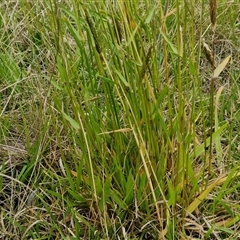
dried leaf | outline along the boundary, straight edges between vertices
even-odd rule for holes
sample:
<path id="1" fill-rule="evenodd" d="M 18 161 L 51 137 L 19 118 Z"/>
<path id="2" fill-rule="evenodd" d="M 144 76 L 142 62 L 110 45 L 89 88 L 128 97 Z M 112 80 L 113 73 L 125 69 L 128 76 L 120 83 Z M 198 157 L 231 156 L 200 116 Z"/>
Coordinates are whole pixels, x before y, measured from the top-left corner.
<path id="1" fill-rule="evenodd" d="M 231 57 L 232 56 L 229 56 L 225 58 L 222 62 L 214 71 L 213 77 L 216 78 L 217 78 L 224 69 L 227 64 L 229 61 Z"/>
<path id="2" fill-rule="evenodd" d="M 208 43 L 207 45 L 203 39 L 203 48 L 207 59 L 211 65 L 215 68 L 216 68 L 216 64 L 214 60 L 213 52 L 212 51 L 208 45 Z"/>

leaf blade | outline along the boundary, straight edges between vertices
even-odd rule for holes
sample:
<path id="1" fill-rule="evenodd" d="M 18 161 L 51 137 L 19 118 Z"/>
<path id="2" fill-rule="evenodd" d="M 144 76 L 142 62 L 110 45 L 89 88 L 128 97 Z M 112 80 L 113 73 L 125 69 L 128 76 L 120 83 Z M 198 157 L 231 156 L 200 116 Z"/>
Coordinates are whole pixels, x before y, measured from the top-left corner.
<path id="1" fill-rule="evenodd" d="M 217 78 L 224 69 L 228 63 L 231 57 L 230 55 L 224 59 L 221 63 L 221 65 L 220 63 L 214 71 L 213 77 L 216 78 Z"/>

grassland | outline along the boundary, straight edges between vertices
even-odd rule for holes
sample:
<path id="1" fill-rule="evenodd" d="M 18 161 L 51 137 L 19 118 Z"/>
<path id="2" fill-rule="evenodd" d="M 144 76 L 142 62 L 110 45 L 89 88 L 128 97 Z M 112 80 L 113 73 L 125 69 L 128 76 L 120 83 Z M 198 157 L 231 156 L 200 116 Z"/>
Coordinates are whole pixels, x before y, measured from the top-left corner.
<path id="1" fill-rule="evenodd" d="M 16 1 L 0 2 L 0 185 L 0 239 L 126 239 L 239 239 L 240 225 L 240 139 L 239 135 L 240 117 L 240 67 L 240 1 L 219 0 L 216 7 L 215 1 L 179 1 L 158 1 L 148 0 L 118 1 L 102 0 L 96 1 L 54 0 Z"/>

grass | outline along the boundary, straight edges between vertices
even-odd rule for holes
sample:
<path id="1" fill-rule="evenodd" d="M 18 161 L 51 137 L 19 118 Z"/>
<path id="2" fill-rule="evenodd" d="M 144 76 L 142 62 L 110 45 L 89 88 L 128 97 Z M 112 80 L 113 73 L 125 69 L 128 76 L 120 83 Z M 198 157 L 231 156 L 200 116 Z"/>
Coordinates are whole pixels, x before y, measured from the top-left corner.
<path id="1" fill-rule="evenodd" d="M 1 162 L 0 179 L 0 239 L 207 239 L 238 239 L 240 227 L 239 174 L 239 85 L 240 73 L 238 65 L 240 54 L 239 44 L 240 32 L 239 3 L 222 0 L 216 5 L 211 1 L 211 12 L 204 0 L 199 3 L 175 1 L 115 1 L 42 1 L 37 0 L 32 3 L 28 1 L 13 1 L 1 3 L 0 56 L 0 158 Z"/>

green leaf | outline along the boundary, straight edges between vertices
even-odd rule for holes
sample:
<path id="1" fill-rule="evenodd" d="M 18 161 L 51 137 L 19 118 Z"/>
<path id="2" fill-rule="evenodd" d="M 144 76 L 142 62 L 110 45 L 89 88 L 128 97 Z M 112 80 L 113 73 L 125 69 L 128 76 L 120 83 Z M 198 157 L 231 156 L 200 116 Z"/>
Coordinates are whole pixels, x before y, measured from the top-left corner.
<path id="1" fill-rule="evenodd" d="M 161 33 L 163 37 L 170 47 L 173 53 L 180 56 L 177 49 L 173 44 L 163 32 L 161 30 Z"/>
<path id="2" fill-rule="evenodd" d="M 64 81 L 67 79 L 67 75 L 65 67 L 64 67 L 60 58 L 59 56 L 57 59 L 57 65 L 60 75 L 61 80 Z"/>
<path id="3" fill-rule="evenodd" d="M 194 152 L 190 154 L 190 158 L 194 158 L 194 157 L 196 158 L 202 154 L 205 150 L 205 145 L 207 148 L 210 144 L 210 137 L 206 139 L 206 146 L 205 143 L 203 143 L 197 147 L 195 151 Z M 218 129 L 217 130 L 217 131 L 213 133 L 212 137 L 213 141 L 215 141 L 217 137 L 218 139 L 220 135 L 223 131 L 228 125 L 226 122 L 223 126 Z"/>
<path id="4" fill-rule="evenodd" d="M 62 90 L 62 89 L 56 82 L 52 80 L 51 83 L 56 89 L 61 90 Z"/>
<path id="5" fill-rule="evenodd" d="M 129 173 L 126 185 L 126 196 L 124 200 L 126 203 L 127 204 L 131 204 L 133 200 L 134 192 L 134 184 L 133 177 L 130 171 Z"/>
<path id="6" fill-rule="evenodd" d="M 102 184 L 100 179 L 99 176 L 96 176 L 95 181 L 97 195 L 100 196 L 102 193 Z"/>
<path id="7" fill-rule="evenodd" d="M 114 80 L 113 82 L 112 79 L 106 77 L 101 75 L 97 76 L 104 81 L 105 81 L 111 84 L 115 84 Z"/>
<path id="8" fill-rule="evenodd" d="M 108 199 L 110 195 L 110 191 L 112 179 L 112 176 L 109 176 L 106 180 L 106 182 L 104 184 L 104 189 L 103 189 L 106 201 L 108 200 L 106 199 Z"/>
<path id="9" fill-rule="evenodd" d="M 105 207 L 108 200 L 110 196 L 110 190 L 112 178 L 110 175 L 106 180 L 104 184 L 102 195 L 100 202 L 100 209 L 103 213 L 104 207 Z"/>
<path id="10" fill-rule="evenodd" d="M 71 117 L 63 112 L 62 112 L 64 116 L 64 117 L 68 122 L 69 120 L 69 122 L 73 128 L 74 127 L 76 130 L 80 129 L 80 126 L 78 122 L 77 122 Z"/>
<path id="11" fill-rule="evenodd" d="M 226 180 L 215 198 L 214 197 L 214 202 L 213 206 L 216 207 L 217 203 L 223 199 L 225 194 L 228 189 L 230 189 L 229 186 L 229 185 L 231 181 L 235 176 L 237 171 L 238 171 L 238 165 L 236 165 L 231 171 L 228 175 Z"/>
<path id="12" fill-rule="evenodd" d="M 124 210 L 128 209 L 127 208 L 127 207 L 126 203 L 121 199 L 123 198 L 118 196 L 119 194 L 115 189 L 114 191 L 110 189 L 111 198 L 116 202 L 118 206 Z"/>
<path id="13" fill-rule="evenodd" d="M 145 21 L 146 24 L 150 23 L 151 20 L 154 14 L 156 8 L 153 8 L 148 15 Z"/>
<path id="14" fill-rule="evenodd" d="M 82 44 L 80 35 L 79 34 L 77 30 L 71 25 L 69 21 L 66 21 L 66 23 L 70 32 L 72 35 L 78 46 L 81 47 Z"/>
<path id="15" fill-rule="evenodd" d="M 189 70 L 191 74 L 197 76 L 198 73 L 194 64 L 192 60 L 190 58 L 189 66 Z"/>
<path id="16" fill-rule="evenodd" d="M 48 189 L 46 189 L 46 192 L 50 194 L 49 195 L 55 196 L 57 198 L 61 200 L 63 198 L 62 194 L 59 193 Z"/>
<path id="17" fill-rule="evenodd" d="M 115 69 L 115 71 L 119 77 L 122 82 L 123 82 L 125 86 L 129 87 L 129 85 L 125 78 L 124 77 L 119 71 Z"/>
<path id="18" fill-rule="evenodd" d="M 173 186 L 171 181 L 167 179 L 168 191 L 168 196 L 169 194 L 168 198 L 168 202 L 169 206 L 174 206 L 176 203 L 176 198 L 177 194 L 176 191 L 177 191 Z"/>
<path id="19" fill-rule="evenodd" d="M 86 202 L 86 199 L 83 197 L 78 193 L 77 193 L 70 189 L 67 190 L 69 194 L 77 200 L 81 202 Z"/>

